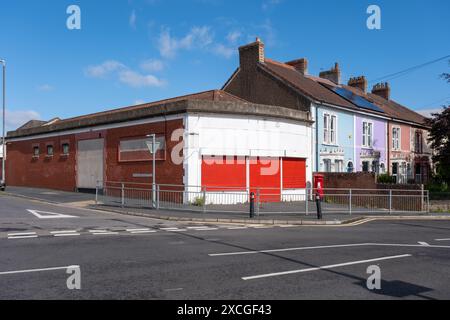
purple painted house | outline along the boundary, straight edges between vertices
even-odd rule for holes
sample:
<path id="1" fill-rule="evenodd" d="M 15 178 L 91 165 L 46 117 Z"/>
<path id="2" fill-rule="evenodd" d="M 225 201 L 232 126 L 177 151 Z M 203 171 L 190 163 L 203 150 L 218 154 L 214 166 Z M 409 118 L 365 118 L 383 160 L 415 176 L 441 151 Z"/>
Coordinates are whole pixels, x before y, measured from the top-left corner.
<path id="1" fill-rule="evenodd" d="M 355 114 L 355 163 L 356 171 L 384 173 L 386 172 L 387 160 L 387 146 L 387 121 L 382 119 L 359 114 Z"/>

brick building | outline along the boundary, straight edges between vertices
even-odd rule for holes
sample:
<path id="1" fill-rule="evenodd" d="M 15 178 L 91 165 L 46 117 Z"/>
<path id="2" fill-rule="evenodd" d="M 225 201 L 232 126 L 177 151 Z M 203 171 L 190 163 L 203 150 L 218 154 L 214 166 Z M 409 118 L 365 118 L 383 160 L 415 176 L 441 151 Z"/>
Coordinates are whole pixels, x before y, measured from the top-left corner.
<path id="1" fill-rule="evenodd" d="M 56 118 L 49 122 L 35 122 L 8 133 L 7 139 L 8 153 L 6 185 L 50 188 L 61 190 L 91 190 L 107 182 L 152 183 L 152 155 L 148 148 L 150 134 L 155 134 L 158 148 L 156 154 L 156 183 L 183 186 L 187 189 L 200 186 L 215 190 L 246 190 L 256 187 L 265 186 L 276 187 L 279 197 L 299 189 L 304 190 L 306 183 L 312 179 L 311 150 L 312 133 L 311 128 L 312 122 L 307 112 L 282 107 L 252 103 L 220 90 L 205 92 L 63 120 Z M 265 169 L 275 169 L 267 175 Z"/>

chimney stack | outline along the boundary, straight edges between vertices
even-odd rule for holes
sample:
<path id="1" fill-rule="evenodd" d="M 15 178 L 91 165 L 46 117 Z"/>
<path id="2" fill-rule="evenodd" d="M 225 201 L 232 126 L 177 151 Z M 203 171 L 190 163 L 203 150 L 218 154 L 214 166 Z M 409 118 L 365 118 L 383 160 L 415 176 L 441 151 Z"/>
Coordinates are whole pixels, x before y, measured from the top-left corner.
<path id="1" fill-rule="evenodd" d="M 305 58 L 301 58 L 299 59 L 287 62 L 285 63 L 293 67 L 302 74 L 304 75 L 308 74 L 308 60 Z"/>
<path id="2" fill-rule="evenodd" d="M 241 69 L 245 69 L 253 67 L 259 62 L 261 63 L 265 61 L 264 50 L 264 43 L 259 39 L 261 38 L 256 38 L 256 41 L 252 43 L 239 47 L 240 65 Z"/>
<path id="3" fill-rule="evenodd" d="M 356 88 L 358 88 L 364 92 L 365 94 L 367 91 L 368 83 L 366 78 L 364 77 L 366 76 L 361 76 L 357 77 L 354 77 L 349 79 L 348 84 L 348 86 Z"/>
<path id="4" fill-rule="evenodd" d="M 337 84 L 341 83 L 340 82 L 341 73 L 340 70 L 338 63 L 336 62 L 334 67 L 329 70 L 320 72 L 319 75 L 319 77 L 330 80 L 331 81 Z"/>
<path id="5" fill-rule="evenodd" d="M 377 84 L 373 86 L 372 93 L 373 94 L 377 95 L 387 100 L 390 100 L 390 92 L 391 90 L 389 84 L 386 82 L 382 83 L 377 83 Z"/>

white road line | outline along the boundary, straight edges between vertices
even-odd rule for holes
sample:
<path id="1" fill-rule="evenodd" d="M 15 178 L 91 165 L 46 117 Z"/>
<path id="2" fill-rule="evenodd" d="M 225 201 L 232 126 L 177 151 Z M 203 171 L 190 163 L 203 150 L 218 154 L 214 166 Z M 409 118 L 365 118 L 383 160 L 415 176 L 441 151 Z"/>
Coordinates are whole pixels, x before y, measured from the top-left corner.
<path id="1" fill-rule="evenodd" d="M 430 245 L 426 242 L 423 242 L 419 241 L 418 243 L 421 245 L 425 246 L 429 246 Z"/>
<path id="2" fill-rule="evenodd" d="M 117 232 L 102 232 L 98 233 L 91 233 L 94 235 L 115 235 L 120 233 Z"/>
<path id="3" fill-rule="evenodd" d="M 218 230 L 218 228 L 206 228 L 202 229 L 192 230 L 193 231 L 209 231 Z"/>
<path id="4" fill-rule="evenodd" d="M 285 228 L 299 227 L 299 225 L 278 225 L 278 227 Z"/>
<path id="5" fill-rule="evenodd" d="M 134 234 L 138 234 L 151 233 L 155 233 L 158 231 L 152 230 L 143 230 L 141 231 L 132 231 L 129 233 Z"/>
<path id="6" fill-rule="evenodd" d="M 98 233 L 103 232 L 101 233 L 108 232 L 110 231 L 104 229 L 101 229 L 97 230 L 89 230 L 90 233 Z"/>
<path id="7" fill-rule="evenodd" d="M 28 236 L 16 236 L 8 237 L 7 239 L 13 240 L 14 239 L 22 239 L 35 238 L 39 237 L 36 235 L 32 235 Z"/>
<path id="8" fill-rule="evenodd" d="M 404 255 L 389 256 L 372 259 L 356 261 L 348 262 L 337 264 L 323 266 L 312 268 L 294 270 L 265 274 L 258 275 L 252 276 L 242 277 L 243 280 L 251 280 L 270 277 L 280 276 L 284 275 L 300 273 L 329 269 L 346 266 L 369 263 L 379 261 L 395 259 L 403 258 L 413 256 L 410 254 L 402 254 Z"/>
<path id="9" fill-rule="evenodd" d="M 450 241 L 450 238 L 445 238 L 443 239 L 435 239 L 435 241 Z"/>
<path id="10" fill-rule="evenodd" d="M 197 226 L 193 227 L 187 227 L 187 229 L 200 229 L 211 228 L 208 226 Z"/>
<path id="11" fill-rule="evenodd" d="M 66 230 L 62 231 L 52 231 L 49 233 L 54 234 L 64 234 L 75 233 L 79 232 L 76 230 Z"/>
<path id="12" fill-rule="evenodd" d="M 40 219 L 48 219 L 67 218 L 79 218 L 76 216 L 70 215 L 57 213 L 42 211 L 27 209 L 27 211 L 35 216 Z"/>
<path id="13" fill-rule="evenodd" d="M 276 249 L 265 250 L 255 251 L 241 251 L 237 252 L 221 253 L 209 254 L 209 256 L 224 256 L 239 255 L 243 255 L 261 253 L 285 252 L 288 251 L 309 250 L 316 249 L 334 248 L 347 247 L 351 247 L 364 246 L 369 244 L 367 243 L 361 243 L 357 244 L 353 244 L 331 245 L 323 246 L 301 247 L 292 248 Z"/>
<path id="14" fill-rule="evenodd" d="M 80 233 L 70 233 L 64 234 L 60 233 L 62 234 L 55 234 L 52 236 L 57 237 L 63 237 L 76 236 L 80 236 Z"/>
<path id="15" fill-rule="evenodd" d="M 134 229 L 126 229 L 127 232 L 132 232 L 147 231 L 151 229 L 147 228 L 136 228 Z"/>
<path id="16" fill-rule="evenodd" d="M 255 226 L 252 228 L 257 229 L 267 229 L 275 227 L 273 226 Z"/>
<path id="17" fill-rule="evenodd" d="M 162 228 L 159 228 L 160 230 L 167 231 L 180 230 L 176 227 L 166 227 Z"/>
<path id="18" fill-rule="evenodd" d="M 36 232 L 30 232 L 26 233 L 13 233 L 7 235 L 9 236 L 23 236 L 32 235 L 36 235 Z"/>
<path id="19" fill-rule="evenodd" d="M 79 268 L 79 266 L 78 265 L 74 265 L 72 266 L 60 267 L 56 267 L 37 269 L 22 270 L 14 271 L 0 272 L 0 275 L 2 275 L 17 274 L 24 273 L 39 272 L 46 271 L 63 270 L 71 268 Z"/>
<path id="20" fill-rule="evenodd" d="M 235 230 L 248 229 L 248 227 L 229 227 L 226 229 L 231 230 Z"/>

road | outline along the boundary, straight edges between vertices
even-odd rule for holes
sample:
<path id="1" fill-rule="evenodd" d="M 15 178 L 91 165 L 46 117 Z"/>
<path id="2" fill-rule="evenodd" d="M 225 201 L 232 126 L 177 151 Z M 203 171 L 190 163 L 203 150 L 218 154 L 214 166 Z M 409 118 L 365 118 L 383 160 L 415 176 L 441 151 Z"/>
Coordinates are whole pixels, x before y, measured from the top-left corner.
<path id="1" fill-rule="evenodd" d="M 450 299 L 450 221 L 376 221 L 349 227 L 329 227 L 234 225 L 203 225 L 165 221 L 68 207 L 63 205 L 50 204 L 0 195 L 0 299 L 371 299 Z M 369 290 L 366 285 L 369 265 L 378 265 L 381 271 L 381 290 Z M 66 284 L 69 276 L 66 272 L 68 266 L 78 266 L 81 274 L 81 290 L 69 290 Z"/>

